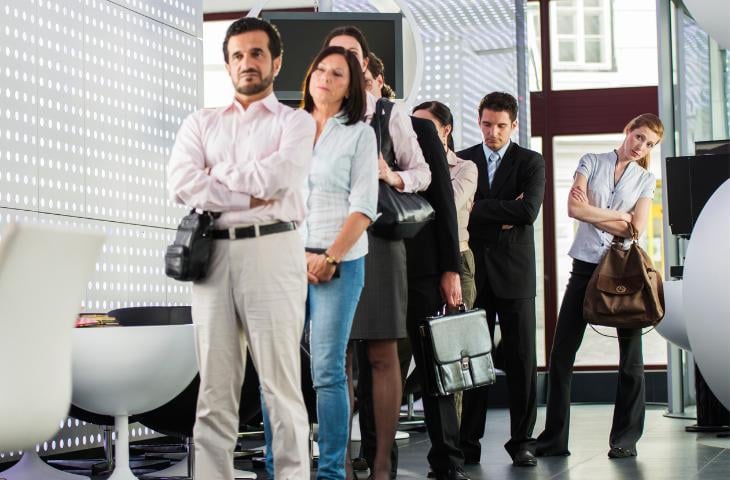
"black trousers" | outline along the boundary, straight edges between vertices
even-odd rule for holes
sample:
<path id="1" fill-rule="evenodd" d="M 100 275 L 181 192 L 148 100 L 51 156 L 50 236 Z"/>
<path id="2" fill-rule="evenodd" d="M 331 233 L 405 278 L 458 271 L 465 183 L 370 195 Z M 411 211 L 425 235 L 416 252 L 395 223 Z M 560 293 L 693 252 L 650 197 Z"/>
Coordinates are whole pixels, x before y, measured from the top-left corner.
<path id="1" fill-rule="evenodd" d="M 568 446 L 570 411 L 570 389 L 573 367 L 577 351 L 582 341 L 587 324 L 583 317 L 583 302 L 588 282 L 597 265 L 574 259 L 571 274 L 559 313 L 558 321 L 550 357 L 549 368 L 548 400 L 545 431 L 539 435 L 536 449 L 539 454 L 569 454 Z M 643 431 L 645 412 L 645 384 L 641 337 L 641 329 L 617 329 L 620 353 L 618 381 L 612 427 L 609 440 L 610 447 L 634 448 Z"/>
<path id="2" fill-rule="evenodd" d="M 502 338 L 499 348 L 494 353 L 496 366 L 505 371 L 509 397 L 510 423 L 510 439 L 504 446 L 512 458 L 519 451 L 526 449 L 532 451 L 534 446 L 532 435 L 536 419 L 536 384 L 537 380 L 535 299 L 505 299 L 496 297 L 486 281 L 477 293 L 475 306 L 486 310 L 490 332 L 494 337 L 495 321 L 498 316 Z M 461 447 L 467 462 L 478 462 L 481 455 L 480 439 L 484 436 L 488 398 L 488 386 L 465 391 L 462 398 L 462 412 L 460 433 Z"/>
<path id="3" fill-rule="evenodd" d="M 445 396 L 434 396 L 424 393 L 422 398 L 424 410 L 426 427 L 431 441 L 431 448 L 427 456 L 431 468 L 436 472 L 442 472 L 462 466 L 464 462 L 464 457 L 459 447 L 459 428 L 453 395 Z M 432 316 L 441 308 L 442 304 L 440 289 L 440 276 L 433 276 L 417 278 L 409 278 L 407 321 L 407 330 L 416 366 L 414 374 L 425 392 L 424 379 L 422 374 L 425 370 L 423 351 L 420 339 L 419 327 L 427 316 Z"/>

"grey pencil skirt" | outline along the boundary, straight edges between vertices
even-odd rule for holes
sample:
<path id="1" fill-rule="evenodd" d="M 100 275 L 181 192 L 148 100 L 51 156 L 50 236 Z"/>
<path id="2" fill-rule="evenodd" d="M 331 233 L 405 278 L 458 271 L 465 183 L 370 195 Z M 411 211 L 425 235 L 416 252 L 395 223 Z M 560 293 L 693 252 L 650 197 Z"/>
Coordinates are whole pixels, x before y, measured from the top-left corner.
<path id="1" fill-rule="evenodd" d="M 404 241 L 390 241 L 374 236 L 368 232 L 368 253 L 365 259 L 365 282 L 356 311 L 350 336 L 351 340 L 373 340 L 406 338 L 407 287 L 406 254 Z"/>

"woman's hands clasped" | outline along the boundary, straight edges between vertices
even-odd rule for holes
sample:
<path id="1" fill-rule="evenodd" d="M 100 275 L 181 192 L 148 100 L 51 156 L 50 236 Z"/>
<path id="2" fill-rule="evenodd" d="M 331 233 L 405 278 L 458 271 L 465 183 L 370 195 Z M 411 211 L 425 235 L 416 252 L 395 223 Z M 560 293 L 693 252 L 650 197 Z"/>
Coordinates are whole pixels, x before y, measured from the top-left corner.
<path id="1" fill-rule="evenodd" d="M 305 255 L 307 266 L 308 281 L 312 284 L 316 284 L 329 282 L 332 278 L 336 269 L 336 265 L 327 262 L 325 256 L 326 255 L 306 252 Z"/>

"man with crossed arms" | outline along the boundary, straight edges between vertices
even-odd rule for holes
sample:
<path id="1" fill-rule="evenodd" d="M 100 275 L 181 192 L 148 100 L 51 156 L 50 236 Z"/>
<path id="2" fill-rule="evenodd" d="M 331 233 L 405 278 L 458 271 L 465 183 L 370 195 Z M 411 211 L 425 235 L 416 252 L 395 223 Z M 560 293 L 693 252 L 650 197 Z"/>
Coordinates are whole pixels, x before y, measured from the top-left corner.
<path id="1" fill-rule="evenodd" d="M 256 367 L 273 429 L 276 479 L 289 480 L 309 479 L 308 422 L 300 385 L 300 361 L 299 344 L 304 322 L 307 279 L 303 242 L 295 227 L 304 219 L 305 209 L 301 188 L 310 166 L 316 125 L 308 113 L 281 105 L 273 94 L 273 80 L 281 68 L 282 52 L 280 35 L 270 24 L 255 18 L 242 18 L 230 25 L 223 44 L 226 67 L 236 92 L 234 101 L 226 107 L 196 111 L 185 120 L 178 133 L 169 164 L 168 186 L 176 201 L 195 208 L 222 213 L 215 223 L 214 246 L 207 276 L 192 285 L 192 313 L 196 331 L 196 346 L 201 378 L 194 435 L 196 442 L 195 478 L 206 480 L 233 480 L 233 454 L 239 426 L 238 410 L 248 348 Z"/>

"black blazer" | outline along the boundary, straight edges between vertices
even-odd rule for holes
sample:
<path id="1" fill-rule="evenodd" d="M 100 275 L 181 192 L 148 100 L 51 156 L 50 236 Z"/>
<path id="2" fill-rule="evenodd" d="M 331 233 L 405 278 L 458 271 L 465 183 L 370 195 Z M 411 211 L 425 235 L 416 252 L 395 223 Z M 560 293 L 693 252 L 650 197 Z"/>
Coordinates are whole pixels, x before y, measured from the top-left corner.
<path id="1" fill-rule="evenodd" d="M 429 201 L 435 212 L 435 219 L 427 225 L 413 238 L 405 241 L 407 257 L 407 270 L 409 279 L 440 275 L 445 271 L 460 272 L 460 257 L 456 211 L 453 190 L 444 149 L 433 123 L 428 120 L 411 117 L 412 124 L 425 159 L 430 168 L 432 177 L 429 187 L 421 195 Z"/>
<path id="2" fill-rule="evenodd" d="M 477 292 L 487 283 L 497 297 L 508 299 L 534 298 L 536 294 L 536 273 L 533 223 L 537 217 L 544 198 L 545 182 L 545 166 L 543 157 L 538 153 L 521 147 L 512 141 L 496 171 L 491 189 L 488 182 L 487 161 L 481 143 L 456 153 L 459 157 L 475 162 L 478 168 L 478 183 L 469 223 L 470 247 L 475 255 Z M 501 225 L 515 225 L 512 229 L 502 230 Z M 525 194 L 523 199 L 515 200 L 521 194 Z"/>

